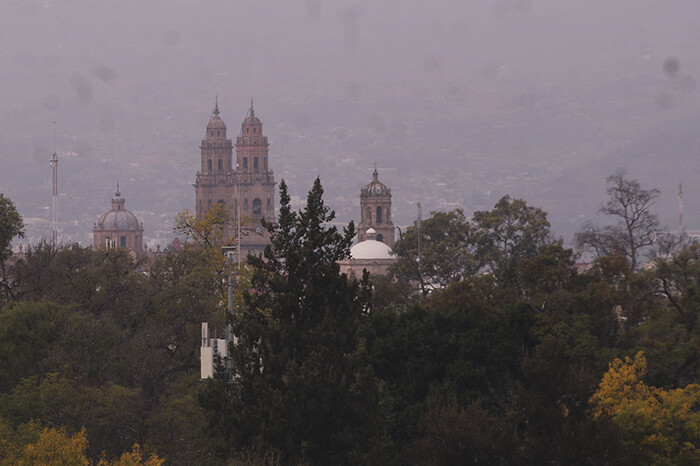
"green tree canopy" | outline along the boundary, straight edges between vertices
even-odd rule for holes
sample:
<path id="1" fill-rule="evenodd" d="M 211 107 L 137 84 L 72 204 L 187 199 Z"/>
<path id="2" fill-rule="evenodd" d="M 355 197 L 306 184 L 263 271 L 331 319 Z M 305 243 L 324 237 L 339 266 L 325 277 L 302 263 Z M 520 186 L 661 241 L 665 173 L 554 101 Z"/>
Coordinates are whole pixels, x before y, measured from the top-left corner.
<path id="1" fill-rule="evenodd" d="M 251 283 L 252 289 L 245 295 L 245 304 L 234 316 L 234 332 L 238 339 L 234 352 L 234 367 L 237 374 L 236 383 L 227 389 L 222 388 L 223 381 L 211 381 L 201 400 L 212 417 L 212 427 L 223 433 L 230 456 L 237 449 L 252 447 L 265 451 L 280 451 L 287 461 L 307 459 L 316 464 L 362 463 L 369 458 L 377 458 L 383 441 L 379 382 L 373 373 L 360 338 L 360 327 L 368 311 L 369 293 L 367 282 L 360 283 L 340 274 L 337 261 L 346 258 L 355 232 L 352 223 L 341 232 L 334 226 L 327 226 L 335 214 L 324 205 L 320 180 L 316 179 L 302 211 L 292 212 L 285 182 L 280 182 L 280 211 L 278 224 L 266 224 L 271 234 L 272 244 L 262 257 L 247 258 L 254 270 Z"/>
<path id="2" fill-rule="evenodd" d="M 12 240 L 16 237 L 24 237 L 24 223 L 15 206 L 11 200 L 0 193 L 0 262 L 4 262 L 11 254 L 11 246 Z"/>
<path id="3" fill-rule="evenodd" d="M 512 199 L 507 195 L 499 200 L 491 211 L 476 211 L 473 216 L 473 221 L 478 233 L 479 248 L 478 253 L 481 259 L 502 285 L 513 285 L 517 280 L 516 273 L 520 260 L 532 258 L 543 252 L 545 247 L 553 242 L 550 233 L 550 227 L 546 212 L 538 208 L 530 206 L 522 199 Z"/>
<path id="4" fill-rule="evenodd" d="M 418 283 L 423 295 L 434 289 L 445 288 L 451 283 L 456 282 L 477 272 L 481 266 L 475 254 L 474 231 L 460 208 L 447 212 L 432 212 L 431 217 L 421 222 L 420 230 L 416 224 L 408 228 L 396 243 L 393 250 L 398 257 L 396 263 L 391 266 L 391 273 L 401 281 Z M 418 248 L 418 238 L 420 232 L 421 245 L 420 258 Z"/>

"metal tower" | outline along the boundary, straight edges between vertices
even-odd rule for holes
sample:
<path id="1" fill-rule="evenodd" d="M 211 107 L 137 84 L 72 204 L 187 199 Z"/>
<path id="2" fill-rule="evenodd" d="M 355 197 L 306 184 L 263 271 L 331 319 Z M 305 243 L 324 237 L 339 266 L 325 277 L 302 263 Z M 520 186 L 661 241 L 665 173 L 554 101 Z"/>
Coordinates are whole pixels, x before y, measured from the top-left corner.
<path id="1" fill-rule="evenodd" d="M 52 159 L 50 161 L 50 165 L 53 170 L 53 182 L 52 205 L 52 244 L 54 248 L 57 246 L 57 219 L 58 197 L 58 161 L 56 152 L 54 151 L 52 155 Z"/>

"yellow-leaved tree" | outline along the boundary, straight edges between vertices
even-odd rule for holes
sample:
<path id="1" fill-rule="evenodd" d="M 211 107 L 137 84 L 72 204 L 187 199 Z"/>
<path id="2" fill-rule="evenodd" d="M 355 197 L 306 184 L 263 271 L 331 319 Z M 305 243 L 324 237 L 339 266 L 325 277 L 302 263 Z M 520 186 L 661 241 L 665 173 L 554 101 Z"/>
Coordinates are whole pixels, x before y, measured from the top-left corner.
<path id="1" fill-rule="evenodd" d="M 63 429 L 56 429 L 51 428 L 43 430 L 37 441 L 26 446 L 17 460 L 14 464 L 21 465 L 54 465 L 59 466 L 72 465 L 89 465 L 90 463 L 86 456 L 86 451 L 87 445 L 86 434 L 84 429 L 71 436 L 66 433 Z"/>
<path id="2" fill-rule="evenodd" d="M 608 417 L 614 420 L 623 430 L 625 441 L 638 452 L 640 464 L 668 465 L 700 465 L 700 385 L 692 384 L 680 389 L 667 390 L 647 385 L 642 379 L 646 375 L 647 361 L 641 351 L 633 358 L 615 359 L 610 365 L 591 401 L 594 418 Z"/>

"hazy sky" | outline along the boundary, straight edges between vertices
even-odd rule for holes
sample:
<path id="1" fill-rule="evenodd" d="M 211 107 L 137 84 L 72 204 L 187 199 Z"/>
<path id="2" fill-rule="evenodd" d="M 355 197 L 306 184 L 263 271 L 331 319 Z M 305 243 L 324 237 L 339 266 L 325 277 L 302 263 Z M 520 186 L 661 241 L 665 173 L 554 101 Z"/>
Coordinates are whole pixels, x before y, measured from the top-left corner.
<path id="1" fill-rule="evenodd" d="M 233 136 L 253 95 L 271 144 L 271 164 L 278 176 L 293 180 L 292 189 L 302 196 L 316 174 L 324 178 L 330 198 L 356 197 L 374 162 L 387 169 L 382 177 L 394 188 L 396 218 L 405 223 L 413 221 L 415 201 L 423 199 L 426 210 L 439 209 L 453 201 L 468 212 L 489 207 L 506 192 L 547 209 L 554 226 L 567 235 L 603 202 L 604 177 L 620 166 L 647 185 L 661 187 L 663 220 L 673 223 L 678 181 L 683 180 L 689 221 L 699 230 L 696 185 L 700 148 L 697 76 L 700 65 L 700 4 L 694 1 L 609 0 L 357 1 L 59 0 L 7 0 L 0 18 L 0 190 L 12 196 L 26 217 L 48 217 L 49 191 L 43 196 L 48 180 L 48 155 L 54 147 L 65 154 L 64 218 L 73 215 L 66 205 L 89 197 L 97 201 L 84 207 L 96 216 L 108 206 L 112 180 L 121 177 L 133 194 L 128 203 L 153 221 L 194 204 L 193 179 L 199 162 L 198 145 L 216 94 Z M 168 176 L 173 192 L 137 187 L 140 177 Z M 355 159 L 352 172 L 338 160 Z M 352 219 L 352 209 L 340 213 Z"/>

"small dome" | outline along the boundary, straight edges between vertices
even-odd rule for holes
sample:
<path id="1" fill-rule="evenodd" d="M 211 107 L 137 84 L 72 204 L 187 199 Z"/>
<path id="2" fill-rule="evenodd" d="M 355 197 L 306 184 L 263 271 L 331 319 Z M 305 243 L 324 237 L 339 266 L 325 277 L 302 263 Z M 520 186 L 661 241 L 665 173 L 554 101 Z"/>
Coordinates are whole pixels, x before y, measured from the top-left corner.
<path id="1" fill-rule="evenodd" d="M 366 185 L 361 191 L 361 195 L 386 195 L 390 194 L 390 189 L 384 184 L 378 180 L 378 173 L 375 168 L 373 175 L 373 181 Z"/>
<path id="2" fill-rule="evenodd" d="M 98 223 L 98 227 L 104 230 L 139 230 L 139 222 L 133 213 L 125 210 L 111 210 L 102 215 Z"/>
<path id="3" fill-rule="evenodd" d="M 95 226 L 95 229 L 100 230 L 118 231 L 139 230 L 141 229 L 141 225 L 136 216 L 132 213 L 124 208 L 125 201 L 122 197 L 121 199 L 118 185 L 115 193 L 115 197 L 112 201 L 112 208 L 104 213 L 100 218 Z"/>
<path id="4" fill-rule="evenodd" d="M 226 129 L 226 125 L 222 120 L 219 115 L 218 102 L 217 98 L 213 112 L 213 113 L 207 126 L 207 130 L 214 129 Z"/>
<path id="5" fill-rule="evenodd" d="M 207 129 L 225 129 L 226 127 L 225 123 L 222 120 L 216 113 L 210 120 L 207 126 Z"/>
<path id="6" fill-rule="evenodd" d="M 389 246 L 382 242 L 374 240 L 366 240 L 355 245 L 351 248 L 350 253 L 351 259 L 393 259 L 394 257 L 392 252 Z"/>
<path id="7" fill-rule="evenodd" d="M 258 126 L 262 125 L 262 123 L 260 119 L 255 116 L 254 109 L 253 100 L 251 97 L 251 104 L 246 117 L 243 122 L 243 126 Z"/>

